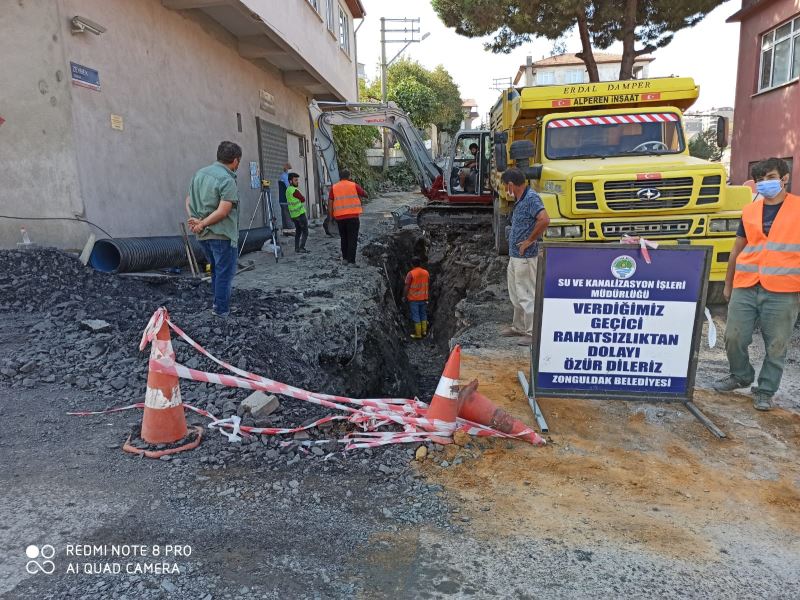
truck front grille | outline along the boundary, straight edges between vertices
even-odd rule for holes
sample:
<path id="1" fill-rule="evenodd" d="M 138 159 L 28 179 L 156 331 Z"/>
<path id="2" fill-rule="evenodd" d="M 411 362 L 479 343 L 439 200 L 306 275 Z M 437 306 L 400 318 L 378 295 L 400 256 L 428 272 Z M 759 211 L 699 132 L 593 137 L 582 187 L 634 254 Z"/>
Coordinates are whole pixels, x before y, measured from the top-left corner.
<path id="1" fill-rule="evenodd" d="M 617 211 L 656 210 L 683 208 L 690 204 L 692 198 L 693 184 L 693 177 L 679 177 L 654 180 L 637 180 L 605 181 L 604 186 L 604 194 L 606 203 L 610 210 Z"/>
<path id="2" fill-rule="evenodd" d="M 604 238 L 616 238 L 626 235 L 650 237 L 675 237 L 689 234 L 692 224 L 692 220 L 678 220 L 680 221 L 646 222 L 605 222 L 600 225 Z"/>
<path id="3" fill-rule="evenodd" d="M 598 210 L 597 198 L 594 189 L 594 184 L 591 182 L 575 182 L 575 205 L 578 210 Z"/>

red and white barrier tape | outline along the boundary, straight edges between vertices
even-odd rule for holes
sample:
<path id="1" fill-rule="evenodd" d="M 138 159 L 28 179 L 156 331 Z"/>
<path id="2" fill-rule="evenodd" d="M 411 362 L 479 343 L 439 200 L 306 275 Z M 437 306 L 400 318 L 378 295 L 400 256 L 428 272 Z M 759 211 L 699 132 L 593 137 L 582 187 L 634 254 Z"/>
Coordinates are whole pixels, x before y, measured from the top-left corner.
<path id="1" fill-rule="evenodd" d="M 630 236 L 626 234 L 621 239 L 621 243 L 626 244 L 638 244 L 640 247 L 640 251 L 646 263 L 651 264 L 651 259 L 648 248 L 657 249 L 659 245 L 658 243 L 646 239 L 642 237 L 634 236 Z"/>
<path id="2" fill-rule="evenodd" d="M 156 334 L 165 323 L 190 346 L 235 375 L 218 374 L 189 368 L 176 362 L 172 356 L 162 353 L 159 358 L 151 358 L 148 365 L 151 371 L 190 380 L 246 389 L 264 391 L 294 398 L 348 413 L 347 415 L 329 415 L 305 426 L 293 428 L 273 428 L 242 426 L 238 417 L 219 419 L 210 412 L 187 404 L 182 404 L 188 409 L 212 420 L 208 428 L 217 429 L 233 441 L 241 440 L 240 435 L 273 435 L 292 434 L 337 420 L 345 420 L 358 426 L 363 430 L 349 433 L 337 440 L 316 440 L 305 444 L 319 444 L 333 442 L 346 444 L 345 450 L 374 447 L 396 443 L 409 443 L 429 441 L 437 437 L 451 437 L 456 429 L 471 435 L 483 437 L 521 438 L 534 431 L 527 429 L 517 434 L 508 434 L 483 425 L 460 419 L 453 423 L 427 418 L 427 404 L 417 399 L 385 398 L 358 399 L 312 392 L 245 371 L 215 357 L 170 320 L 165 308 L 161 307 L 153 314 L 142 335 L 139 350 L 144 350 L 148 343 L 165 346 L 168 342 L 156 339 Z M 144 402 L 102 411 L 67 413 L 76 416 L 102 415 L 137 408 L 144 408 Z M 379 427 L 390 424 L 401 425 L 405 431 L 376 431 Z"/>

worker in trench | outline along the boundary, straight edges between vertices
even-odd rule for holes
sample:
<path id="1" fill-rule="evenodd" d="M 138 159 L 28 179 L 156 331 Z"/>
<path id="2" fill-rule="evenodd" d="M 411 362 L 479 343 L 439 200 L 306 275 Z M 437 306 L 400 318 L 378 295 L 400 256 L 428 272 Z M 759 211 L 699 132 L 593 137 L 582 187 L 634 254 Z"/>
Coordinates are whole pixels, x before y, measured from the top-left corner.
<path id="1" fill-rule="evenodd" d="M 298 188 L 299 182 L 299 174 L 292 172 L 288 176 L 289 182 L 285 195 L 289 214 L 295 226 L 295 253 L 310 253 L 305 247 L 308 235 L 308 222 L 305 205 L 306 201 L 304 197 Z"/>
<path id="2" fill-rule="evenodd" d="M 403 296 L 408 302 L 411 318 L 414 324 L 414 331 L 411 335 L 411 339 L 421 339 L 427 335 L 428 326 L 427 313 L 427 304 L 429 297 L 429 286 L 430 276 L 428 271 L 421 266 L 421 260 L 417 257 L 412 258 L 412 269 L 406 274 Z"/>
<path id="3" fill-rule="evenodd" d="M 527 345 L 531 343 L 533 328 L 538 248 L 541 237 L 548 227 L 550 220 L 540 197 L 528 184 L 524 173 L 519 168 L 510 168 L 503 173 L 501 180 L 515 200 L 511 216 L 511 224 L 509 236 L 509 262 L 507 270 L 507 282 L 510 300 L 514 308 L 512 325 L 501 332 L 502 337 L 525 336 L 519 341 L 519 345 Z"/>

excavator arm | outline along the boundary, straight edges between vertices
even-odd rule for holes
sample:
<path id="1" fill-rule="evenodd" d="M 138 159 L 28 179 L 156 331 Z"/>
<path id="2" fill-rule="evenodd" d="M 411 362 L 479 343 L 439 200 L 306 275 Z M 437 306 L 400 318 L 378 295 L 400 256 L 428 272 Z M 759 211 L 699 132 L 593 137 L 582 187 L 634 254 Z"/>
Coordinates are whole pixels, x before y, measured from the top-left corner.
<path id="1" fill-rule="evenodd" d="M 312 102 L 309 107 L 314 133 L 314 145 L 320 159 L 319 182 L 329 181 L 332 185 L 340 180 L 333 138 L 332 125 L 374 126 L 387 128 L 393 132 L 400 145 L 409 164 L 416 175 L 423 193 L 428 194 L 437 178 L 441 176 L 442 170 L 432 159 L 418 131 L 407 116 L 393 101 L 386 104 L 374 103 Z"/>

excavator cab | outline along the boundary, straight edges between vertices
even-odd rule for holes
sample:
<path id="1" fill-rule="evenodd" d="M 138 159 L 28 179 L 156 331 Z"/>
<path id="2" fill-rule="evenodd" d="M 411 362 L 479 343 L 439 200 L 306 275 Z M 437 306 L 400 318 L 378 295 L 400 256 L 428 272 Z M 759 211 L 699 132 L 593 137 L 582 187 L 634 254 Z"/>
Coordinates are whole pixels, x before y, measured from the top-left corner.
<path id="1" fill-rule="evenodd" d="M 444 171 L 448 175 L 447 182 L 447 194 L 452 202 L 481 202 L 481 196 L 489 195 L 488 177 L 491 154 L 490 136 L 487 131 L 469 130 L 457 132 Z"/>

